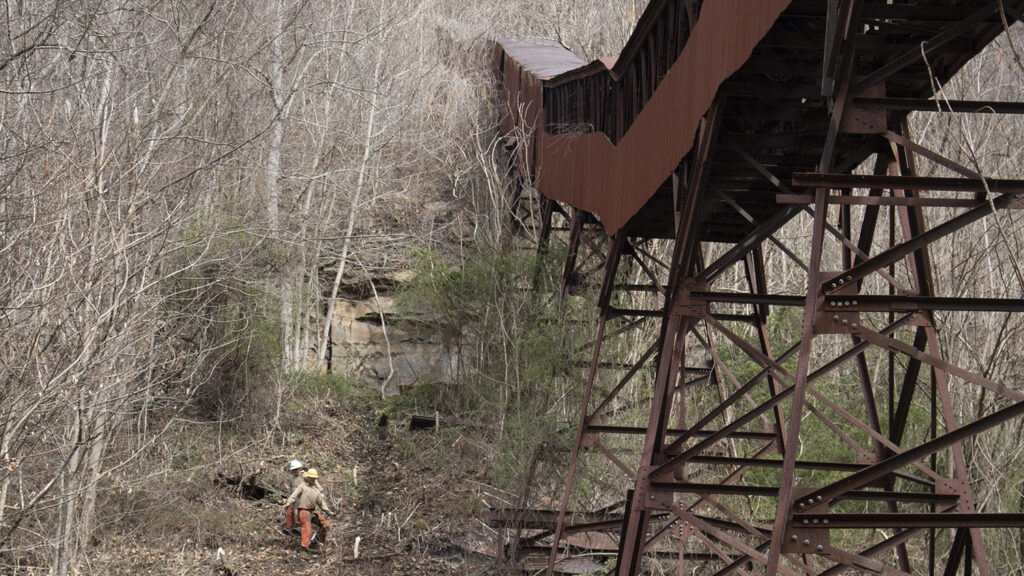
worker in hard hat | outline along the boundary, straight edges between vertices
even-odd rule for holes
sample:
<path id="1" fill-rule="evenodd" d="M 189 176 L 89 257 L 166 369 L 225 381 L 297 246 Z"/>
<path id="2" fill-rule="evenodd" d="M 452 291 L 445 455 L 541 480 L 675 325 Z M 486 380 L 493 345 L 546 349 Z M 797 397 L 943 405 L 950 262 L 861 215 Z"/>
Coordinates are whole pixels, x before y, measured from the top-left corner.
<path id="1" fill-rule="evenodd" d="M 289 463 L 288 468 L 293 477 L 291 488 L 293 492 L 299 486 L 304 483 L 303 478 L 305 468 L 302 462 L 297 459 L 292 459 Z M 296 524 L 296 520 L 294 512 L 294 505 L 286 506 L 285 530 L 289 531 L 293 530 Z"/>
<path id="2" fill-rule="evenodd" d="M 328 523 L 318 511 L 318 509 L 328 514 L 332 514 L 326 503 L 321 490 L 317 485 L 319 477 L 318 471 L 314 468 L 309 468 L 303 475 L 304 482 L 296 487 L 285 503 L 286 508 L 293 505 L 296 512 L 296 518 L 301 526 L 301 545 L 304 549 L 308 549 L 312 522 L 315 517 L 323 527 L 318 537 L 321 543 L 325 542 L 328 528 Z"/>
<path id="3" fill-rule="evenodd" d="M 289 472 L 293 475 L 294 479 L 290 487 L 292 491 L 304 483 L 304 477 L 306 470 L 305 465 L 299 459 L 292 459 L 288 465 Z M 296 528 L 298 523 L 295 514 L 295 505 L 286 507 L 285 531 L 290 531 Z M 315 484 L 316 488 L 324 491 L 318 480 Z"/>
<path id="4" fill-rule="evenodd" d="M 298 480 L 295 484 L 297 485 L 301 483 L 301 479 L 305 470 L 305 466 L 300 460 L 296 459 L 292 459 L 288 465 L 289 472 Z"/>

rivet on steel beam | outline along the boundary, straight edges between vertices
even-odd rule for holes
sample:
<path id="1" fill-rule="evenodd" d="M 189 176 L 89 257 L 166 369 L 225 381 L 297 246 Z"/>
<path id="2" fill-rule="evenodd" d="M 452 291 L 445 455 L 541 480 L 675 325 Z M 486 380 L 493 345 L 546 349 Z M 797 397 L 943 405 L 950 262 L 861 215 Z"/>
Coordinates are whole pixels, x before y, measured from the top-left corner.
<path id="1" fill-rule="evenodd" d="M 848 321 L 847 319 L 843 319 L 842 322 L 843 326 L 848 325 Z"/>
<path id="2" fill-rule="evenodd" d="M 813 520 L 813 524 L 818 524 L 819 522 L 820 521 L 816 518 L 814 519 Z"/>
<path id="3" fill-rule="evenodd" d="M 832 306 L 839 307 L 841 306 L 841 302 L 835 301 L 831 302 L 831 304 Z"/>
<path id="4" fill-rule="evenodd" d="M 847 281 L 852 281 L 852 276 L 848 275 L 846 278 Z"/>
<path id="5" fill-rule="evenodd" d="M 823 498 L 821 495 L 818 495 L 816 498 L 817 501 L 820 502 L 824 499 Z"/>
<path id="6" fill-rule="evenodd" d="M 845 283 L 845 280 L 841 278 L 840 278 L 838 282 L 841 286 L 842 285 Z"/>
<path id="7" fill-rule="evenodd" d="M 809 505 L 813 505 L 814 503 L 814 499 L 812 498 L 810 499 L 808 499 L 807 504 Z"/>
<path id="8" fill-rule="evenodd" d="M 857 306 L 858 302 L 855 300 L 853 300 L 852 303 L 853 306 Z"/>
<path id="9" fill-rule="evenodd" d="M 793 541 L 797 541 L 798 540 L 798 536 L 794 534 L 794 535 L 791 536 L 791 540 Z"/>
<path id="10" fill-rule="evenodd" d="M 833 290 L 837 286 L 835 282 L 834 282 L 830 285 Z"/>
<path id="11" fill-rule="evenodd" d="M 810 541 L 809 539 L 805 539 L 803 542 L 804 545 L 810 545 Z"/>
<path id="12" fill-rule="evenodd" d="M 650 495 L 649 499 L 654 501 L 655 497 L 654 495 Z"/>
<path id="13" fill-rule="evenodd" d="M 851 326 L 852 328 L 856 329 L 858 328 L 858 324 L 856 323 L 852 323 Z"/>
<path id="14" fill-rule="evenodd" d="M 827 519 L 823 519 L 823 524 L 828 524 L 829 522 L 829 520 Z"/>
<path id="15" fill-rule="evenodd" d="M 823 551 L 823 545 L 819 545 L 821 544 L 817 545 L 817 550 L 819 551 Z"/>
<path id="16" fill-rule="evenodd" d="M 845 301 L 844 304 L 844 306 L 850 306 L 850 301 Z"/>
<path id="17" fill-rule="evenodd" d="M 801 509 L 803 509 L 805 505 L 803 503 L 799 503 L 798 506 Z"/>
<path id="18" fill-rule="evenodd" d="M 838 321 L 839 320 L 839 316 L 838 315 L 834 315 L 833 318 L 834 321 Z"/>
<path id="19" fill-rule="evenodd" d="M 806 519 L 803 519 L 803 524 L 807 524 L 809 523 L 808 519 L 804 518 Z"/>

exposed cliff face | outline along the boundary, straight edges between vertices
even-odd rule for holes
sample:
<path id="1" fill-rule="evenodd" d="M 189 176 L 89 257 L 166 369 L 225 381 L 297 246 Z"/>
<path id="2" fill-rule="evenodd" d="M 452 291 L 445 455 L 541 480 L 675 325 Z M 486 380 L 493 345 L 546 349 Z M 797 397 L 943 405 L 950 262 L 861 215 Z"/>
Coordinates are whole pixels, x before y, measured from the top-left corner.
<path id="1" fill-rule="evenodd" d="M 346 374 L 375 387 L 387 395 L 394 394 L 419 382 L 447 381 L 451 378 L 453 357 L 444 350 L 435 331 L 412 318 L 402 317 L 396 311 L 393 295 L 381 293 L 374 297 L 341 300 L 336 304 L 331 327 L 332 343 L 331 372 Z"/>

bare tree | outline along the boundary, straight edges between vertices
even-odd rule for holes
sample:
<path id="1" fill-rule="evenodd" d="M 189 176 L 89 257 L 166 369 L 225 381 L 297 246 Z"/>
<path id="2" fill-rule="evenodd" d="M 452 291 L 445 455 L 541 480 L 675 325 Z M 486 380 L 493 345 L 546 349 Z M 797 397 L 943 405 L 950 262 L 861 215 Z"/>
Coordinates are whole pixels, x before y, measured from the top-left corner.
<path id="1" fill-rule="evenodd" d="M 98 495 L 113 477 L 130 478 L 138 461 L 210 377 L 209 363 L 231 340 L 210 329 L 216 318 L 199 314 L 217 291 L 208 288 L 222 279 L 200 273 L 217 262 L 214 247 L 233 231 L 209 220 L 210 194 L 224 178 L 227 161 L 267 129 L 259 124 L 244 130 L 210 121 L 226 114 L 218 95 L 235 71 L 225 61 L 220 35 L 232 17 L 232 6 L 209 2 L 198 12 L 170 3 L 134 3 L 100 9 L 100 3 L 51 3 L 10 5 L 1 78 L 4 139 L 2 225 L 3 288 L 0 294 L 4 331 L 0 369 L 0 489 L 0 552 L 49 556 L 54 574 L 74 573 L 81 562 L 96 515 Z M 35 546 L 46 545 L 48 551 L 24 545 L 25 533 L 43 533 Z M 164 414 L 156 427 L 148 418 L 155 409 Z"/>

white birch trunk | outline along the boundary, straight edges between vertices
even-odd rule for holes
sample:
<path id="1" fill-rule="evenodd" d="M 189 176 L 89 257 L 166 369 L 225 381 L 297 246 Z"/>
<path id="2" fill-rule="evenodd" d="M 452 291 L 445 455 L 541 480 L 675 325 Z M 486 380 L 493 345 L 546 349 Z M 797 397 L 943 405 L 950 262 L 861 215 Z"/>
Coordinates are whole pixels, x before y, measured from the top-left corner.
<path id="1" fill-rule="evenodd" d="M 314 295 L 311 306 L 318 307 L 320 303 L 319 279 L 317 266 L 323 246 L 323 241 L 318 238 L 311 253 L 303 250 L 303 260 L 301 269 L 310 275 L 307 285 L 310 294 Z M 294 359 L 305 364 L 308 352 L 316 343 L 316 331 L 307 318 L 311 315 L 304 314 L 298 323 L 298 330 L 294 337 L 295 343 Z M 348 52 L 342 52 L 335 66 L 336 70 L 333 79 L 324 96 L 324 121 L 329 122 L 333 120 L 335 89 L 340 85 L 344 62 L 347 58 Z M 307 194 L 302 208 L 303 216 L 300 226 L 300 238 L 307 238 L 309 224 L 313 219 L 312 205 L 316 184 L 311 182 L 307 189 Z M 343 24 L 340 45 L 346 45 L 348 39 L 356 2 L 350 0 Z M 334 203 L 333 198 L 327 202 L 326 213 L 319 219 L 315 233 L 319 237 L 329 224 L 334 214 Z M 332 133 L 326 129 L 321 132 L 321 139 L 318 146 L 318 150 L 324 151 L 327 145 L 327 136 Z M 321 155 L 317 154 L 314 160 L 313 173 L 317 172 Z M 326 196 L 327 186 L 324 180 L 324 191 Z M 313 357 L 314 364 L 319 355 Z"/>
<path id="2" fill-rule="evenodd" d="M 66 445 L 70 447 L 70 452 L 66 469 L 61 474 L 61 481 L 60 522 L 58 526 L 54 548 L 52 572 L 55 576 L 68 576 L 75 554 L 74 526 L 77 512 L 77 500 L 75 496 L 78 486 L 78 472 L 81 462 L 82 421 L 81 414 L 84 392 L 80 392 L 79 403 L 71 416 L 72 420 L 68 431 Z"/>
<path id="3" fill-rule="evenodd" d="M 374 86 L 369 105 L 369 115 L 363 143 L 363 151 L 355 191 L 351 201 L 345 235 L 337 265 L 337 271 L 333 282 L 317 356 L 314 372 L 321 370 L 325 364 L 331 326 L 338 294 L 352 242 L 352 236 L 366 180 L 366 175 L 373 148 L 380 83 L 384 52 L 384 43 L 387 31 L 384 27 L 384 15 L 382 10 L 380 18 L 381 28 L 381 37 L 376 56 L 374 71 Z"/>
<path id="4" fill-rule="evenodd" d="M 7 506 L 7 500 L 11 479 L 14 473 L 14 465 L 13 460 L 10 454 L 10 435 L 4 435 L 0 440 L 0 475 L 2 475 L 2 480 L 0 480 L 0 526 L 4 526 L 4 519 Z"/>
<path id="5" fill-rule="evenodd" d="M 281 154 L 284 138 L 284 119 L 287 96 L 285 92 L 281 37 L 283 30 L 283 0 L 275 0 L 273 4 L 272 24 L 268 73 L 270 85 L 272 105 L 272 117 L 270 125 L 265 177 L 266 181 L 266 198 L 267 220 L 271 238 L 277 238 L 282 231 L 280 217 L 281 188 L 280 184 L 281 166 Z M 288 346 L 292 340 L 294 308 L 293 303 L 293 287 L 286 269 L 279 285 L 280 314 L 282 353 L 282 367 L 285 372 L 292 370 L 294 359 Z"/>

